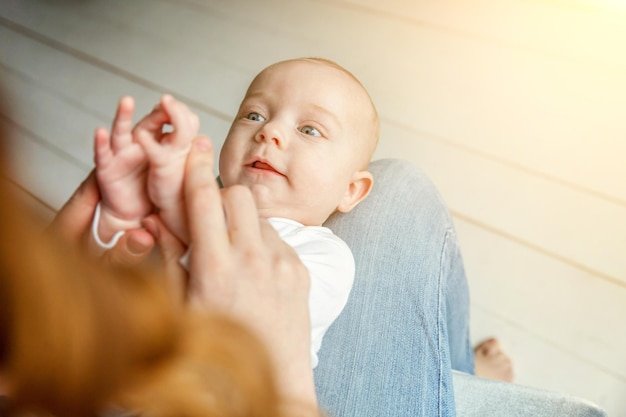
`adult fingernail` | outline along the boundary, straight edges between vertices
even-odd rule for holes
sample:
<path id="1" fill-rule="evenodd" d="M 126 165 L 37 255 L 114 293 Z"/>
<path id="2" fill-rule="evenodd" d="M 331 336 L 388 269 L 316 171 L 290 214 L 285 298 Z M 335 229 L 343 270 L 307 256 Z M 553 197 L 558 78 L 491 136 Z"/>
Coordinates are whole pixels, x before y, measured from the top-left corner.
<path id="1" fill-rule="evenodd" d="M 207 152 L 211 150 L 212 148 L 212 144 L 210 140 L 206 137 L 202 136 L 198 136 L 194 141 L 194 146 L 197 150 Z"/>
<path id="2" fill-rule="evenodd" d="M 127 241 L 127 247 L 131 254 L 136 255 L 142 255 L 146 253 L 148 248 L 141 242 L 133 239 L 132 238 Z"/>
<path id="3" fill-rule="evenodd" d="M 156 223 L 153 219 L 149 218 L 147 218 L 142 221 L 142 226 L 156 239 L 157 239 L 159 235 L 159 231 L 158 227 Z"/>

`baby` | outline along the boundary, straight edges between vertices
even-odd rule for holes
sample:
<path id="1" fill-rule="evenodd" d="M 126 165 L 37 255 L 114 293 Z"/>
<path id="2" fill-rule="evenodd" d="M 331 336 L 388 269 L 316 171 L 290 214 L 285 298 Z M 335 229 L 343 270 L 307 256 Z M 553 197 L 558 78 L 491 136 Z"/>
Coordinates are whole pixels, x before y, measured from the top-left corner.
<path id="1" fill-rule="evenodd" d="M 294 248 L 307 268 L 311 278 L 310 306 L 312 330 L 312 363 L 315 368 L 323 335 L 345 306 L 354 278 L 354 260 L 347 245 L 322 224 L 334 212 L 348 212 L 367 196 L 374 180 L 366 168 L 378 142 L 379 126 L 377 112 L 366 90 L 352 74 L 331 61 L 314 58 L 305 58 L 279 62 L 268 67 L 255 77 L 248 89 L 222 148 L 219 160 L 219 174 L 224 187 L 240 184 L 251 188 L 260 215 L 271 223 L 284 241 Z M 185 243 L 189 244 L 182 193 L 185 157 L 198 130 L 198 118 L 181 103 L 166 95 L 152 112 L 131 129 L 133 108 L 132 99 L 124 97 L 120 102 L 110 137 L 102 128 L 95 133 L 96 172 L 102 197 L 93 225 L 94 240 L 102 247 L 113 247 L 116 239 L 124 230 L 140 227 L 141 220 L 156 208 L 166 226 Z M 173 130 L 163 134 L 164 124 L 172 124 Z"/>

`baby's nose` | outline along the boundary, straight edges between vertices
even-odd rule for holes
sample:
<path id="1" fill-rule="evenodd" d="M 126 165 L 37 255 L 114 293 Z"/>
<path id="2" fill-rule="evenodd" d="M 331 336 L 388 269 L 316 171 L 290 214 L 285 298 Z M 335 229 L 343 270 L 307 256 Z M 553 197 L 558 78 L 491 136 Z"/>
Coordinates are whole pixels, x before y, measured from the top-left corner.
<path id="1" fill-rule="evenodd" d="M 275 146 L 280 147 L 284 144 L 279 133 L 276 129 L 267 128 L 263 128 L 258 132 L 257 136 L 257 140 L 263 142 L 272 142 Z"/>

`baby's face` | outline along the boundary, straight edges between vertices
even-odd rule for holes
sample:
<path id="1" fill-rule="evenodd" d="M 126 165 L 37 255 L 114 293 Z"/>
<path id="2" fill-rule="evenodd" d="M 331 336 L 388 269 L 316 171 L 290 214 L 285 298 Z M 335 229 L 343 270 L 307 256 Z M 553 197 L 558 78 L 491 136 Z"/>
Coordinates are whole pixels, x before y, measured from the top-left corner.
<path id="1" fill-rule="evenodd" d="M 225 186 L 244 184 L 252 189 L 261 217 L 283 217 L 295 220 L 305 225 L 321 225 L 336 208 L 344 196 L 355 173 L 365 167 L 372 144 L 370 139 L 374 116 L 368 96 L 359 84 L 343 71 L 325 64 L 307 61 L 290 61 L 271 66 L 258 75 L 248 89 L 221 151 L 219 165 L 221 179 Z"/>

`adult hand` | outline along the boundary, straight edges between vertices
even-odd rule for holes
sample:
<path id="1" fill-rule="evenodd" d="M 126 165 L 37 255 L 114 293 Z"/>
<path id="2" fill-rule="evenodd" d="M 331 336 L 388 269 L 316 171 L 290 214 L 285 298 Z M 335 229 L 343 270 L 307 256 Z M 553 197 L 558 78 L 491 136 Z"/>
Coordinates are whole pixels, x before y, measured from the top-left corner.
<path id="1" fill-rule="evenodd" d="M 292 248 L 286 245 L 267 221 L 260 219 L 250 190 L 242 186 L 236 186 L 220 191 L 213 175 L 213 148 L 208 138 L 199 137 L 194 142 L 187 161 L 185 179 L 185 195 L 191 240 L 190 269 L 188 288 L 188 297 L 191 307 L 230 314 L 248 325 L 266 345 L 274 362 L 279 388 L 286 398 L 306 406 L 310 410 L 317 410 L 310 358 L 310 322 L 308 304 L 310 282 L 308 272 Z"/>
<path id="2" fill-rule="evenodd" d="M 49 227 L 49 232 L 54 233 L 74 245 L 85 245 L 97 203 L 100 198 L 94 170 L 89 175 L 81 184 L 70 198 L 59 211 Z M 103 254 L 103 261 L 117 265 L 136 265 L 145 260 L 154 246 L 154 239 L 150 233 L 142 229 L 128 230 L 120 239 L 115 247 Z"/>

